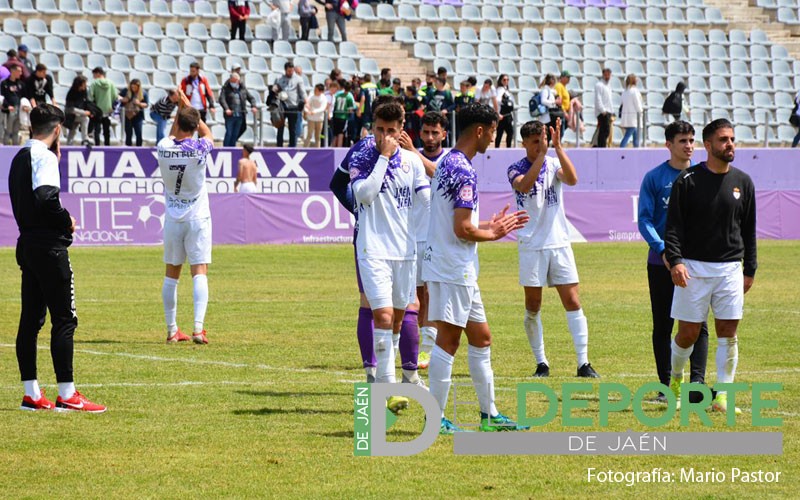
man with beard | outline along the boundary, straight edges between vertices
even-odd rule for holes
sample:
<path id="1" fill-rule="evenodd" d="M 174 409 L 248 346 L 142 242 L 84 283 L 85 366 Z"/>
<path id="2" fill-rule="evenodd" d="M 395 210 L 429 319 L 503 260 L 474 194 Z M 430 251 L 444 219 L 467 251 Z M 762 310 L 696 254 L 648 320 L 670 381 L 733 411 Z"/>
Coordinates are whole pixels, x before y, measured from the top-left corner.
<path id="1" fill-rule="evenodd" d="M 728 120 L 716 119 L 703 129 L 703 142 L 708 154 L 708 161 L 687 169 L 679 175 L 672 188 L 669 202 L 665 238 L 666 250 L 665 254 L 675 286 L 671 315 L 680 322 L 678 332 L 672 343 L 670 388 L 679 397 L 685 364 L 691 355 L 710 306 L 713 311 L 718 342 L 716 357 L 718 383 L 733 383 L 738 359 L 737 327 L 743 312 L 744 294 L 752 287 L 757 266 L 756 251 L 756 209 L 754 185 L 748 175 L 730 165 L 735 157 L 734 128 Z M 727 393 L 724 389 L 717 392 L 712 407 L 713 411 L 728 412 Z"/>

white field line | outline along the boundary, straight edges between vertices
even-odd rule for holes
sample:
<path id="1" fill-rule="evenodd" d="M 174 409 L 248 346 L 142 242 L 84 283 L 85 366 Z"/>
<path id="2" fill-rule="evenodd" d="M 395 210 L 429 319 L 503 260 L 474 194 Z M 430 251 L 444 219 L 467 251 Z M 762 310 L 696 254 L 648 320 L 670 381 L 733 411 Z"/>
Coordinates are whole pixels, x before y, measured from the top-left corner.
<path id="1" fill-rule="evenodd" d="M 262 364 L 235 363 L 231 362 L 210 360 L 201 360 L 194 358 L 174 358 L 158 356 L 144 355 L 121 352 L 106 352 L 83 349 L 75 349 L 74 352 L 101 356 L 116 356 L 155 362 L 174 363 L 184 363 L 189 364 L 218 366 L 232 368 L 243 368 L 272 371 L 278 371 L 298 373 L 310 373 L 325 372 L 323 373 L 339 376 L 347 376 L 348 372 L 330 370 L 282 367 L 278 367 Z M 14 344 L 0 344 L 0 347 L 11 348 L 15 348 Z M 49 347 L 39 346 L 38 350 L 49 350 Z"/>
<path id="2" fill-rule="evenodd" d="M 80 383 L 80 388 L 112 388 L 141 387 L 145 388 L 158 387 L 184 387 L 207 386 L 225 386 L 229 385 L 240 386 L 266 386 L 275 385 L 275 382 L 269 381 L 181 381 L 179 382 L 151 383 L 128 382 L 106 383 Z M 18 385 L 9 386 L 0 386 L 0 390 L 17 390 L 21 387 Z M 42 388 L 56 388 L 55 384 L 42 384 Z"/>

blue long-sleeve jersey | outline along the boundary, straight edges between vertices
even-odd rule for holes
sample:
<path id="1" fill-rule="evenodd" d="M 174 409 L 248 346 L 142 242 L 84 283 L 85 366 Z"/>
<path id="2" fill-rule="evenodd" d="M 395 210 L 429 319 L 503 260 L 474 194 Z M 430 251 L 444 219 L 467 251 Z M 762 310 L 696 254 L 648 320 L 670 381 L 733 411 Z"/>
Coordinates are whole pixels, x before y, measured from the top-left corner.
<path id="1" fill-rule="evenodd" d="M 650 248 L 648 256 L 648 263 L 656 265 L 663 265 L 662 255 L 665 250 L 664 238 L 666 226 L 667 212 L 672 185 L 681 171 L 671 166 L 666 161 L 647 173 L 644 178 L 641 185 L 638 204 L 638 229 Z"/>

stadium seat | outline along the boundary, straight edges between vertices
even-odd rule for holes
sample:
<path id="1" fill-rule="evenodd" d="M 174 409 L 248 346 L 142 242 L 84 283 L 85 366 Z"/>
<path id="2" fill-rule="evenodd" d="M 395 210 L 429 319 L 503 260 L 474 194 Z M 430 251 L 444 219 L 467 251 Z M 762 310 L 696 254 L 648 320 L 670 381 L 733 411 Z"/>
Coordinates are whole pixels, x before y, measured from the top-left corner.
<path id="1" fill-rule="evenodd" d="M 400 4 L 397 8 L 397 16 L 405 22 L 416 22 L 420 21 L 420 17 L 417 14 L 417 10 L 412 5 L 406 4 Z M 429 7 L 435 11 L 435 7 L 427 6 L 425 7 Z"/>
<path id="2" fill-rule="evenodd" d="M 193 10 L 190 2 L 171 1 L 171 11 L 174 16 L 176 16 L 187 19 L 194 18 L 195 14 Z M 252 12 L 251 13 L 251 19 L 253 19 Z"/>
<path id="3" fill-rule="evenodd" d="M 316 72 L 326 75 L 330 74 L 331 71 L 335 69 L 335 65 L 332 59 L 325 57 L 318 57 L 315 61 Z"/>
<path id="4" fill-rule="evenodd" d="M 432 61 L 435 57 L 433 53 L 429 44 L 418 42 L 414 44 L 414 57 L 421 60 L 426 61 Z"/>
<path id="5" fill-rule="evenodd" d="M 754 90 L 765 91 L 772 91 L 773 87 L 769 80 L 767 76 L 754 74 L 752 77 L 752 87 Z M 788 90 L 786 89 L 780 89 L 783 90 Z"/>
<path id="6" fill-rule="evenodd" d="M 439 7 L 439 17 L 442 21 L 449 22 L 460 22 L 461 18 L 456 10 L 454 6 L 445 4 Z"/>
<path id="7" fill-rule="evenodd" d="M 732 106 L 734 110 L 738 108 L 742 109 L 751 110 L 755 109 L 755 108 L 749 95 L 745 93 L 739 92 L 734 92 L 731 97 Z"/>
<path id="8" fill-rule="evenodd" d="M 725 32 L 719 29 L 712 29 L 708 31 L 708 42 L 710 46 L 716 46 L 728 47 L 730 44 L 729 40 Z"/>
<path id="9" fill-rule="evenodd" d="M 513 24 L 523 24 L 526 22 L 521 15 L 519 10 L 516 6 L 510 5 L 506 5 L 502 7 L 502 17 L 504 21 L 509 22 Z"/>
<path id="10" fill-rule="evenodd" d="M 273 55 L 269 43 L 263 40 L 254 40 L 251 45 L 252 53 L 258 55 L 258 57 L 270 57 Z M 252 59 L 255 57 L 251 57 L 250 63 L 252 63 Z"/>
<path id="11" fill-rule="evenodd" d="M 67 49 L 62 38 L 55 36 L 47 36 L 44 41 L 44 50 L 58 54 L 63 54 L 67 53 Z M 39 52 L 34 50 L 30 47 L 29 47 L 32 52 Z"/>
<path id="12" fill-rule="evenodd" d="M 210 33 L 210 38 L 212 39 L 226 41 L 230 40 L 230 28 L 226 24 L 218 23 L 212 23 Z"/>
<path id="13" fill-rule="evenodd" d="M 356 61 L 352 59 L 345 57 L 341 57 L 337 62 L 337 67 L 342 71 L 343 75 L 347 75 L 348 77 L 357 73 L 358 73 L 358 69 Z"/>
<path id="14" fill-rule="evenodd" d="M 57 84 L 60 86 L 65 86 L 69 87 L 72 83 L 77 75 L 77 72 L 70 70 L 63 69 L 59 72 L 55 79 Z"/>
<path id="15" fill-rule="evenodd" d="M 397 15 L 392 5 L 386 4 L 378 4 L 376 10 L 376 18 L 382 21 L 397 22 L 401 20 Z"/>
<path id="16" fill-rule="evenodd" d="M 106 55 L 110 55 L 116 52 L 115 51 L 111 41 L 107 38 L 98 36 L 92 39 L 91 51 L 97 54 Z M 88 66 L 93 67 L 91 64 Z"/>
<path id="17" fill-rule="evenodd" d="M 446 42 L 450 43 L 454 45 L 458 43 L 458 39 L 456 33 L 452 27 L 442 26 L 437 29 L 437 40 L 441 42 Z M 512 31 L 516 33 L 516 29 Z"/>
<path id="18" fill-rule="evenodd" d="M 709 86 L 716 91 L 725 92 L 732 92 L 728 82 L 729 78 L 724 77 L 716 75 L 712 75 L 709 79 Z M 690 83 L 690 89 L 695 90 L 690 81 Z"/>
<path id="19" fill-rule="evenodd" d="M 419 8 L 419 13 L 418 20 L 423 20 L 429 23 L 437 23 L 440 19 L 439 12 L 434 6 L 422 4 Z M 404 19 L 401 15 L 400 18 Z"/>
<path id="20" fill-rule="evenodd" d="M 705 17 L 708 22 L 713 25 L 726 25 L 727 22 L 722 15 L 721 11 L 715 7 L 708 7 L 705 11 Z"/>
<path id="21" fill-rule="evenodd" d="M 129 57 L 127 55 L 117 54 L 112 54 L 110 57 L 110 69 L 120 72 L 129 73 L 132 69 Z"/>
<path id="22" fill-rule="evenodd" d="M 36 0 L 36 8 L 37 12 L 44 14 L 53 15 L 57 15 L 61 13 L 56 5 L 55 0 Z M 5 13 L 9 14 L 15 11 L 8 7 L 8 0 L 3 0 L 0 4 L 0 13 Z M 7 8 L 2 8 L 4 4 Z"/>
<path id="23" fill-rule="evenodd" d="M 45 53 L 39 54 L 39 62 L 46 65 L 48 69 L 52 74 L 62 69 L 61 63 L 59 57 L 55 54 Z"/>
<path id="24" fill-rule="evenodd" d="M 410 44 L 416 42 L 414 35 L 412 31 L 409 27 L 405 26 L 395 26 L 393 38 L 397 42 Z"/>
<path id="25" fill-rule="evenodd" d="M 12 3 L 13 11 L 23 14 L 31 15 L 36 13 L 36 9 L 33 4 L 31 0 L 13 0 Z"/>
<path id="26" fill-rule="evenodd" d="M 137 42 L 137 53 L 142 54 L 154 56 L 160 55 L 161 52 L 155 39 L 143 38 Z"/>
<path id="27" fill-rule="evenodd" d="M 425 26 L 421 26 L 416 28 L 415 38 L 417 42 L 429 44 L 433 44 L 437 43 L 437 38 L 432 28 Z"/>
<path id="28" fill-rule="evenodd" d="M 83 59 L 80 55 L 71 53 L 67 53 L 63 55 L 63 65 L 64 69 L 76 72 L 77 73 L 82 73 L 86 72 L 86 67 L 84 63 Z"/>
<path id="29" fill-rule="evenodd" d="M 455 72 L 462 74 L 469 75 L 475 75 L 475 70 L 473 64 L 471 60 L 461 59 L 460 58 L 455 61 Z"/>
<path id="30" fill-rule="evenodd" d="M 436 43 L 435 48 L 435 57 L 438 59 L 451 60 L 455 60 L 456 56 L 452 46 L 448 43 Z M 435 63 L 433 67 L 436 67 Z"/>
<path id="31" fill-rule="evenodd" d="M 356 19 L 364 21 L 377 21 L 378 19 L 375 14 L 373 10 L 371 5 L 364 3 L 360 3 L 356 8 L 355 15 Z"/>
<path id="32" fill-rule="evenodd" d="M 167 3 L 165 0 L 149 0 L 149 11 L 151 15 L 157 17 L 168 18 L 172 17 L 172 12 L 171 12 Z"/>
<path id="33" fill-rule="evenodd" d="M 176 22 L 167 22 L 165 30 L 165 37 L 174 39 L 179 40 L 183 40 L 187 38 L 187 34 L 184 28 L 183 24 Z"/>
<path id="34" fill-rule="evenodd" d="M 465 5 L 462 7 L 461 16 L 463 21 L 477 23 L 483 23 L 483 18 L 481 12 L 477 6 L 473 5 Z"/>

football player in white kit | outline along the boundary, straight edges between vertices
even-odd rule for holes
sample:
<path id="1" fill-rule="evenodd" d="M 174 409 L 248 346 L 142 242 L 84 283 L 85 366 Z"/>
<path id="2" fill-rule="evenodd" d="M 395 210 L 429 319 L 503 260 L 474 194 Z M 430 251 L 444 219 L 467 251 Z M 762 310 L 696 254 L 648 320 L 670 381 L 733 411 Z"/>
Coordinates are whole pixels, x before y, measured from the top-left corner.
<path id="1" fill-rule="evenodd" d="M 537 368 L 534 377 L 549 377 L 549 364 L 545 355 L 541 318 L 542 286 L 555 286 L 566 312 L 568 328 L 572 336 L 577 358 L 577 377 L 600 378 L 588 361 L 588 326 L 580 304 L 578 292 L 578 274 L 570 242 L 568 226 L 564 209 L 562 188 L 563 184 L 574 186 L 578 180 L 576 170 L 560 143 L 560 119 L 556 119 L 555 128 L 550 127 L 550 133 L 557 158 L 546 156 L 548 148 L 546 125 L 536 121 L 525 123 L 521 129 L 522 144 L 526 151 L 526 157 L 508 167 L 508 179 L 514 189 L 518 208 L 527 212 L 531 220 L 518 232 L 519 270 L 520 283 L 524 288 L 526 313 L 524 319 L 524 327 L 537 363 Z"/>
<path id="2" fill-rule="evenodd" d="M 398 138 L 402 130 L 404 110 L 398 102 L 390 102 L 376 107 L 374 126 L 375 146 L 353 151 L 349 163 L 351 183 L 358 213 L 359 232 L 356 241 L 356 251 L 365 294 L 373 312 L 374 330 L 373 341 L 377 364 L 375 379 L 378 383 L 395 383 L 395 354 L 393 346 L 393 333 L 399 335 L 406 307 L 414 301 L 416 256 L 415 227 L 411 218 L 412 208 L 417 202 L 429 207 L 430 187 L 422 163 L 417 155 L 398 147 Z M 413 383 L 423 384 L 417 375 L 416 354 L 411 364 L 403 369 L 404 380 Z"/>
<path id="3" fill-rule="evenodd" d="M 212 228 L 206 181 L 206 160 L 213 147 L 213 138 L 210 129 L 200 118 L 199 112 L 191 106 L 187 97 L 180 91 L 179 109 L 169 136 L 161 140 L 157 146 L 158 164 L 165 188 L 166 212 L 163 238 L 166 269 L 162 292 L 167 330 L 167 343 L 187 341 L 191 338 L 182 333 L 177 325 L 177 287 L 183 263 L 188 257 L 193 283 L 194 313 L 194 327 L 191 339 L 198 344 L 209 344 L 203 324 L 208 302 L 207 270 L 211 262 Z M 196 131 L 199 138 L 193 138 Z"/>
<path id="4" fill-rule="evenodd" d="M 494 402 L 493 372 L 491 364 L 491 334 L 485 314 L 477 281 L 479 266 L 477 248 L 477 242 L 498 240 L 524 225 L 529 217 L 522 211 L 506 214 L 507 207 L 487 221 L 480 222 L 478 215 L 477 175 L 472 165 L 472 159 L 479 153 L 484 153 L 494 140 L 499 117 L 492 107 L 480 104 L 469 104 L 462 109 L 457 118 L 461 133 L 454 148 L 441 159 L 437 166 L 431 188 L 431 206 L 427 245 L 423 261 L 423 280 L 428 284 L 429 298 L 429 319 L 437 323 L 437 340 L 431 354 L 429 369 L 430 391 L 442 410 L 440 434 L 451 434 L 461 430 L 444 416 L 451 382 L 454 357 L 459 345 L 462 331 L 466 333 L 468 341 L 468 359 L 469 369 L 480 407 L 481 431 L 523 430 L 528 427 L 520 426 L 498 411 Z"/>

